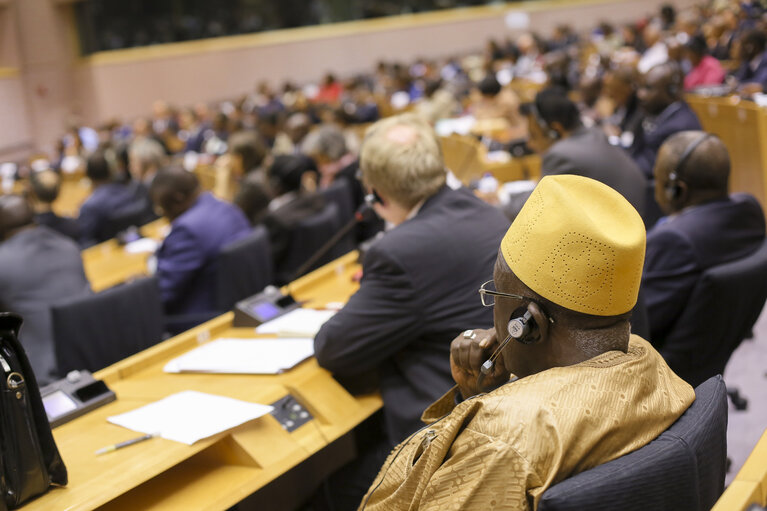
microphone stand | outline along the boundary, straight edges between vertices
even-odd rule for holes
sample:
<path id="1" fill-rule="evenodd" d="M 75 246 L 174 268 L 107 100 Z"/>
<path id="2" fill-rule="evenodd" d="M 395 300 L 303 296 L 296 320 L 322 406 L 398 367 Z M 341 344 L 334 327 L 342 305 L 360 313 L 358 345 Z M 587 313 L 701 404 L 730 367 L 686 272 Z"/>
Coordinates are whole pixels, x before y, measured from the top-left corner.
<path id="1" fill-rule="evenodd" d="M 313 254 L 309 259 L 297 269 L 288 281 L 291 282 L 301 276 L 319 260 L 324 256 L 334 247 L 359 223 L 365 219 L 365 214 L 372 209 L 369 203 L 367 202 L 361 205 L 355 213 L 353 218 L 345 225 Z"/>

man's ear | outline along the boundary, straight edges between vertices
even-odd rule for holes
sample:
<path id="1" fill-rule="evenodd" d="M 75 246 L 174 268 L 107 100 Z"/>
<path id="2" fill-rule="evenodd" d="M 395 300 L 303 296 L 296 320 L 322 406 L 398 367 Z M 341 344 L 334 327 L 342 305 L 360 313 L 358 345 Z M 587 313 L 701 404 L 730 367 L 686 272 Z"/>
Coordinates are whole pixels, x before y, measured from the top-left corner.
<path id="1" fill-rule="evenodd" d="M 317 190 L 318 176 L 316 172 L 312 171 L 306 171 L 301 177 L 301 187 L 306 191 L 312 193 Z"/>
<path id="2" fill-rule="evenodd" d="M 538 328 L 539 338 L 536 342 L 544 342 L 548 340 L 550 331 L 549 329 L 551 324 L 547 315 L 538 303 L 534 302 L 530 302 L 527 307 L 528 312 L 530 313 Z"/>
<path id="3" fill-rule="evenodd" d="M 557 121 L 553 121 L 550 125 L 550 127 L 560 135 L 560 136 L 564 134 L 565 132 L 566 131 L 561 123 Z"/>

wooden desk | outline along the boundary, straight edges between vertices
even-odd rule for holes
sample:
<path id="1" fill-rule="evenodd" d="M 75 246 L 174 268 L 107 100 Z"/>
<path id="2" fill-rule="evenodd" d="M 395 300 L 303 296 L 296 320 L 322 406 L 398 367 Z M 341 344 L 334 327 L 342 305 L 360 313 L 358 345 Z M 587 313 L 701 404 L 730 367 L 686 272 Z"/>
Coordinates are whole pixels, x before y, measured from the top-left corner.
<path id="1" fill-rule="evenodd" d="M 712 509 L 712 511 L 744 511 L 752 504 L 756 503 L 763 507 L 767 505 L 767 431 L 765 431 L 744 465 L 738 473 L 736 477 L 723 494 Z"/>
<path id="2" fill-rule="evenodd" d="M 127 281 L 134 277 L 147 275 L 147 261 L 150 255 L 149 253 L 133 254 L 127 253 L 124 248 L 113 239 L 83 250 L 81 253 L 86 275 L 94 291 L 99 292 Z M 163 239 L 168 223 L 163 219 L 159 219 L 142 227 L 141 232 L 143 236 L 159 240 Z"/>
<path id="3" fill-rule="evenodd" d="M 767 111 L 750 101 L 743 101 L 736 97 L 710 98 L 691 95 L 685 98 L 699 118 L 704 129 L 717 135 L 723 142 L 727 148 L 731 159 L 730 192 L 743 192 L 750 193 L 758 199 L 767 214 L 767 141 Z"/>
<path id="4" fill-rule="evenodd" d="M 207 340 L 219 337 L 253 337 L 253 329 L 231 327 L 233 313 L 228 313 L 99 372 L 95 376 L 103 380 L 118 394 L 118 400 L 54 430 L 54 436 L 69 471 L 70 484 L 65 488 L 54 488 L 45 495 L 25 506 L 23 510 L 176 510 L 221 510 L 232 506 L 343 436 L 382 406 L 378 395 L 352 397 L 313 359 L 284 374 L 272 376 L 234 375 L 168 374 L 161 371 L 166 362 Z M 267 404 L 292 393 L 316 418 L 291 433 L 285 432 L 271 414 L 190 446 L 158 438 L 102 456 L 93 455 L 97 448 L 138 436 L 135 432 L 107 423 L 106 418 L 158 400 L 176 392 L 189 389 Z M 358 268 L 355 251 L 296 281 L 291 287 L 297 299 L 320 305 L 333 301 L 346 301 L 358 286 L 350 278 Z"/>
<path id="5" fill-rule="evenodd" d="M 90 181 L 81 173 L 65 174 L 62 177 L 61 187 L 59 196 L 53 204 L 53 209 L 59 216 L 78 217 L 80 206 L 91 193 L 92 189 Z M 15 181 L 13 188 L 13 193 L 20 194 L 26 193 L 28 189 L 28 184 L 26 180 Z"/>

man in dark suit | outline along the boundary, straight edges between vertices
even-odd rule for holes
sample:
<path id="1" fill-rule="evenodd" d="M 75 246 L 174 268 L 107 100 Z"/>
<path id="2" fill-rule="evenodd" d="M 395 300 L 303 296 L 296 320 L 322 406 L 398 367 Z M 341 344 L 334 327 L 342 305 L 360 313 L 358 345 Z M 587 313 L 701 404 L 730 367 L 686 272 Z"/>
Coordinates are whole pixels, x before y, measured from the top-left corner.
<path id="1" fill-rule="evenodd" d="M 649 180 L 653 180 L 653 169 L 659 148 L 670 136 L 681 131 L 702 129 L 697 116 L 682 98 L 683 88 L 683 73 L 673 62 L 656 66 L 648 71 L 638 92 L 638 96 L 647 115 L 634 135 L 633 140 L 629 148 L 629 153 Z"/>
<path id="2" fill-rule="evenodd" d="M 750 195 L 736 194 L 728 197 L 729 156 L 723 143 L 717 137 L 698 131 L 688 131 L 674 135 L 661 148 L 655 168 L 656 197 L 660 205 L 669 215 L 648 232 L 645 265 L 642 283 L 649 315 L 652 343 L 660 347 L 669 333 L 675 326 L 675 321 L 688 303 L 689 298 L 703 271 L 709 268 L 745 257 L 760 248 L 765 236 L 765 219 L 759 203 Z"/>
<path id="3" fill-rule="evenodd" d="M 81 245 L 87 247 L 107 240 L 115 236 L 117 232 L 126 228 L 131 225 L 140 226 L 156 218 L 151 207 L 151 203 L 141 187 L 133 183 L 125 184 L 115 181 L 106 152 L 98 151 L 89 156 L 86 163 L 86 174 L 92 183 L 93 192 L 81 206 L 78 220 L 81 234 Z"/>
<path id="4" fill-rule="evenodd" d="M 523 104 L 521 111 L 527 116 L 530 139 L 528 144 L 533 150 L 542 155 L 542 177 L 549 175 L 569 174 L 592 178 L 609 186 L 623 195 L 642 216 L 644 212 L 645 190 L 646 180 L 634 161 L 621 149 L 610 144 L 602 130 L 598 128 L 585 128 L 581 122 L 577 105 L 566 96 L 565 90 L 554 87 L 550 87 L 539 92 L 532 103 Z"/>
<path id="5" fill-rule="evenodd" d="M 48 383 L 57 378 L 50 310 L 50 306 L 62 300 L 88 294 L 92 292 L 85 275 L 79 248 L 74 241 L 45 226 L 34 224 L 32 208 L 22 197 L 12 195 L 0 196 L 0 299 L 0 309 L 20 314 L 24 321 L 20 334 L 20 339 L 28 355 L 38 381 L 41 385 Z"/>
<path id="6" fill-rule="evenodd" d="M 176 166 L 159 171 L 153 180 L 150 190 L 153 203 L 171 223 L 171 230 L 156 254 L 160 290 L 166 313 L 170 315 L 209 313 L 215 311 L 215 273 L 218 254 L 225 245 L 244 237 L 252 230 L 244 215 L 237 207 L 214 198 L 210 193 L 201 191 L 196 175 Z"/>
<path id="7" fill-rule="evenodd" d="M 72 218 L 59 216 L 53 210 L 52 205 L 59 196 L 61 185 L 61 176 L 51 168 L 31 173 L 29 180 L 29 194 L 35 213 L 35 222 L 40 225 L 44 225 L 76 241 L 80 238 L 80 230 L 77 221 Z"/>
<path id="8" fill-rule="evenodd" d="M 767 46 L 767 36 L 761 29 L 755 29 L 745 32 L 740 39 L 740 56 L 741 65 L 732 76 L 738 82 L 740 90 L 745 93 L 749 93 L 763 92 L 767 86 Z"/>
<path id="9" fill-rule="evenodd" d="M 492 325 L 492 315 L 476 306 L 478 287 L 489 278 L 498 245 L 509 225 L 502 213 L 479 200 L 465 189 L 452 190 L 446 186 L 446 175 L 439 144 L 431 127 L 411 114 L 381 120 L 370 129 L 362 148 L 361 163 L 363 186 L 381 199 L 374 207 L 377 214 L 395 226 L 368 249 L 363 261 L 363 277 L 359 289 L 342 310 L 325 324 L 315 338 L 315 354 L 320 365 L 341 376 L 377 373 L 384 404 L 385 438 L 361 455 L 357 462 L 345 472 L 342 485 L 334 495 L 340 501 L 336 509 L 355 508 L 389 450 L 420 426 L 419 418 L 426 406 L 452 386 L 449 358 L 450 341 L 467 325 Z"/>

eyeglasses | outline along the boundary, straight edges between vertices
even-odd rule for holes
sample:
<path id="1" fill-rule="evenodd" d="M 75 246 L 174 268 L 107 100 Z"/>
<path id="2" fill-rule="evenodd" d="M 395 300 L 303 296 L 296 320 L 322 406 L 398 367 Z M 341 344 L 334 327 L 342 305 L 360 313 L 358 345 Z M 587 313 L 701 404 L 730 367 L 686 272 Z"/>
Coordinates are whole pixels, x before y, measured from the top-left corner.
<path id="1" fill-rule="evenodd" d="M 495 296 L 519 299 L 520 300 L 535 301 L 533 298 L 520 295 L 506 293 L 500 292 L 495 289 L 495 284 L 493 280 L 490 280 L 482 284 L 482 285 L 478 291 L 480 295 L 483 306 L 490 307 L 495 305 Z"/>

